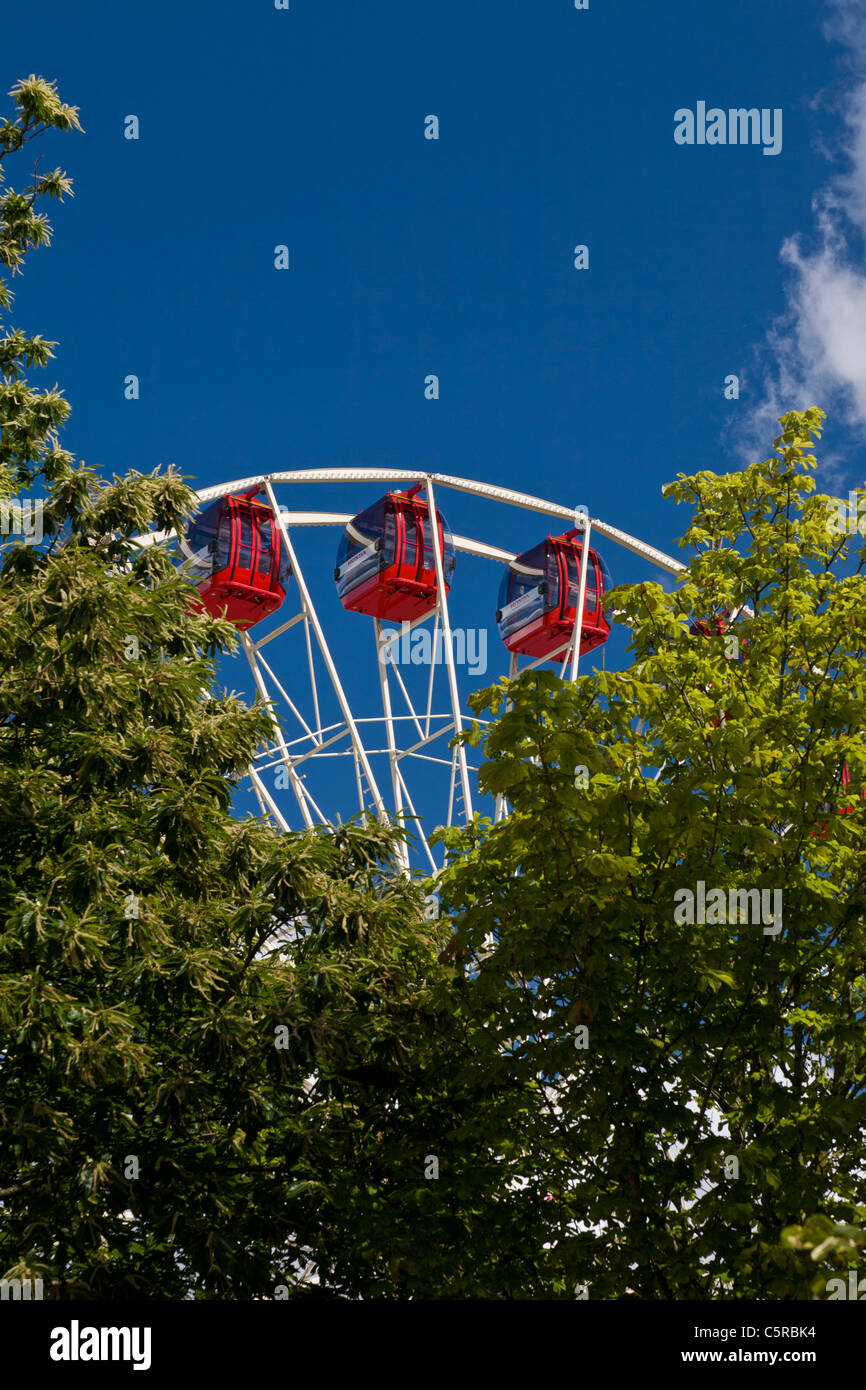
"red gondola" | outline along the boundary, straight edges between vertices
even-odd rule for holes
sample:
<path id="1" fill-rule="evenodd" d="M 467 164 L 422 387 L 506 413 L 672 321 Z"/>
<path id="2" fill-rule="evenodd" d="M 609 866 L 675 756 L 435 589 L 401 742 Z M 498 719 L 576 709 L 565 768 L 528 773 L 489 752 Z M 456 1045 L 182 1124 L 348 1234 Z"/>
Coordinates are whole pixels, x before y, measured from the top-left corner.
<path id="1" fill-rule="evenodd" d="M 851 787 L 849 795 L 855 795 L 855 791 L 852 785 L 852 777 L 848 763 L 843 763 L 841 770 L 841 787 L 847 791 Z M 824 821 L 823 826 L 816 825 L 811 832 L 813 838 L 826 838 L 829 823 Z M 852 815 L 856 809 L 854 805 L 837 807 L 837 815 Z M 859 795 L 861 800 L 866 800 L 866 787 L 861 787 Z M 823 804 L 822 810 L 828 813 L 832 808 L 830 802 Z M 843 738 L 848 736 L 843 734 Z"/>
<path id="2" fill-rule="evenodd" d="M 193 601 L 215 617 L 226 617 L 240 629 L 246 630 L 272 613 L 282 604 L 291 573 L 290 563 L 284 553 L 278 528 L 270 507 L 254 500 L 258 487 L 239 495 L 225 497 L 212 504 L 192 520 L 181 542 L 182 558 L 188 562 L 184 573 L 197 586 L 199 598 Z"/>
<path id="3" fill-rule="evenodd" d="M 730 610 L 722 608 L 716 617 L 708 621 L 697 621 L 692 623 L 689 629 L 690 635 L 708 638 L 712 635 L 718 637 L 723 637 L 726 633 L 730 618 Z M 713 727 L 720 728 L 720 721 L 717 715 L 713 720 Z M 730 718 L 729 714 L 725 712 L 724 721 L 728 722 Z M 709 686 L 707 693 L 711 692 L 713 687 Z"/>
<path id="4" fill-rule="evenodd" d="M 531 657 L 561 661 L 565 659 L 565 644 L 575 630 L 582 547 L 580 530 L 574 529 L 561 536 L 551 536 L 510 562 L 501 583 L 496 618 L 501 636 L 508 650 Z M 611 629 L 604 614 L 604 596 L 611 586 L 610 574 L 600 554 L 590 547 L 587 566 L 585 602 L 581 622 L 580 655 L 603 645 Z"/>
<path id="5" fill-rule="evenodd" d="M 347 610 L 393 621 L 412 621 L 426 614 L 435 606 L 437 593 L 435 559 L 427 502 L 418 496 L 422 484 L 417 484 L 405 492 L 391 492 L 357 516 L 347 525 L 340 543 L 334 573 L 339 598 Z M 449 590 L 456 563 L 453 540 L 446 521 L 439 510 L 437 518 L 446 594 Z"/>
<path id="6" fill-rule="evenodd" d="M 695 622 L 690 625 L 689 631 L 691 635 L 709 637 L 711 633 L 711 625 L 713 636 L 724 636 L 730 614 L 728 609 L 722 609 L 718 617 L 709 622 Z"/>

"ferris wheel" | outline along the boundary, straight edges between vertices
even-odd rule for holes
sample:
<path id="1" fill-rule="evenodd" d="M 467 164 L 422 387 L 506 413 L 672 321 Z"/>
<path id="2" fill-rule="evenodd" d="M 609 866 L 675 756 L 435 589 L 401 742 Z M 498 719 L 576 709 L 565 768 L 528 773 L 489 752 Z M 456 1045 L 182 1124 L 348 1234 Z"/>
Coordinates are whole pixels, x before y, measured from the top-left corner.
<path id="1" fill-rule="evenodd" d="M 611 542 L 672 574 L 684 569 L 679 560 L 578 509 L 491 484 L 437 473 L 395 469 L 339 468 L 275 472 L 219 484 L 197 491 L 201 509 L 182 537 L 159 532 L 138 538 L 141 545 L 174 542 L 199 606 L 234 622 L 253 687 L 268 705 L 273 733 L 247 772 L 259 809 L 284 830 L 333 823 L 364 811 L 382 819 L 406 816 L 421 858 L 435 874 L 440 868 L 427 837 L 434 826 L 464 823 L 479 809 L 476 769 L 457 735 L 477 717 L 467 713 L 465 671 L 472 630 L 452 623 L 448 601 L 458 593 L 457 558 L 471 556 L 490 570 L 483 623 L 495 615 L 494 667 L 483 683 L 551 662 L 564 679 L 577 679 L 581 656 L 600 647 L 608 637 L 610 573 L 601 549 Z M 466 494 L 491 504 L 489 530 L 496 534 L 495 505 L 524 511 L 527 548 L 514 552 L 452 531 L 439 504 L 446 493 L 450 512 Z M 313 490 L 333 492 L 367 503 L 351 511 L 301 510 Z M 508 813 L 501 795 L 489 809 L 496 821 Z M 410 848 L 400 845 L 401 863 L 410 867 Z M 315 554 L 301 553 L 315 535 Z"/>

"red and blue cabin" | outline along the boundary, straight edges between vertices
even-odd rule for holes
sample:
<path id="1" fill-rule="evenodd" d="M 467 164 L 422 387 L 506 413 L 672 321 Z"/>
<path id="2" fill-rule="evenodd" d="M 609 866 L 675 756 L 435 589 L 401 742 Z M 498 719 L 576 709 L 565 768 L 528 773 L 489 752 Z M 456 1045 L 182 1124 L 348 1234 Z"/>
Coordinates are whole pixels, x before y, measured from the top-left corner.
<path id="1" fill-rule="evenodd" d="M 717 616 L 711 618 L 706 621 L 694 621 L 689 628 L 690 636 L 700 636 L 706 638 L 711 636 L 722 637 L 726 634 L 731 612 L 726 608 L 722 608 Z M 714 728 L 720 727 L 720 719 L 715 715 L 712 722 Z M 725 712 L 724 717 L 725 722 L 730 721 L 730 715 Z"/>
<path id="2" fill-rule="evenodd" d="M 728 620 L 730 616 L 728 609 L 722 609 L 718 616 L 707 621 L 696 621 L 691 624 L 689 629 L 690 635 L 697 636 L 710 637 L 711 633 L 715 636 L 724 636 L 727 629 Z"/>
<path id="3" fill-rule="evenodd" d="M 854 785 L 849 766 L 846 762 L 841 764 L 840 779 L 840 789 L 846 791 L 850 795 L 857 796 L 857 789 Z M 813 838 L 826 839 L 829 823 L 824 821 L 823 825 L 818 824 L 813 828 L 811 833 Z M 857 809 L 856 805 L 849 805 L 837 807 L 837 815 L 852 815 Z M 859 790 L 859 797 L 861 801 L 866 800 L 866 787 L 861 786 Z M 822 810 L 828 812 L 833 809 L 830 802 L 823 804 Z M 847 738 L 847 734 L 841 734 L 841 739 Z"/>
<path id="4" fill-rule="evenodd" d="M 193 518 L 181 542 L 186 576 L 197 586 L 199 606 L 215 617 L 225 617 L 243 631 L 248 629 L 278 609 L 284 600 L 291 570 L 271 507 L 255 500 L 258 487 L 244 493 L 219 499 Z"/>
<path id="5" fill-rule="evenodd" d="M 437 583 L 434 548 L 427 501 L 419 495 L 421 483 L 404 492 L 390 492 L 355 517 L 346 527 L 339 545 L 334 576 L 340 601 L 347 610 L 390 621 L 412 621 L 429 613 L 437 601 Z M 451 531 L 441 512 L 437 510 L 436 516 L 446 595 L 457 563 Z"/>
<path id="6" fill-rule="evenodd" d="M 533 548 L 515 557 L 509 564 L 501 582 L 496 617 L 500 635 L 509 651 L 538 659 L 565 660 L 564 645 L 573 634 L 576 626 L 582 548 L 581 531 L 574 529 L 560 536 L 549 536 Z M 587 564 L 585 600 L 580 625 L 580 654 L 584 655 L 602 645 L 610 634 L 610 627 L 604 612 L 604 595 L 612 587 L 610 574 L 600 553 L 590 547 Z"/>

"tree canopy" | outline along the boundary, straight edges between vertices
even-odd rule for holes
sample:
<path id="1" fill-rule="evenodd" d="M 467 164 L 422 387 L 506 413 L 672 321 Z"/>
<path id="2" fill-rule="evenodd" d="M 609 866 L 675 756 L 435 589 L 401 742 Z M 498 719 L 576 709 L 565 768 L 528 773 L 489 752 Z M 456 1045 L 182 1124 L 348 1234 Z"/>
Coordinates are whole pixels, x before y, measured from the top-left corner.
<path id="1" fill-rule="evenodd" d="M 857 529 L 841 530 L 833 500 L 815 495 L 813 440 L 820 435 L 821 410 L 785 415 L 772 457 L 736 473 L 682 475 L 666 491 L 693 513 L 681 542 L 690 558 L 671 593 L 654 582 L 617 588 L 612 601 L 632 631 L 632 663 L 624 672 L 595 671 L 571 685 L 542 670 L 478 694 L 474 708 L 496 716 L 484 737 L 483 787 L 507 796 L 512 813 L 499 824 L 448 833 L 453 862 L 441 885 L 444 909 L 459 916 L 459 940 L 478 996 L 493 1004 L 498 1034 L 515 1067 L 546 1079 L 549 1103 L 545 1144 L 530 1145 L 561 1204 L 566 1235 L 558 1257 L 599 1298 L 795 1297 L 817 1292 L 821 1277 L 798 1257 L 795 1228 L 820 1213 L 846 1224 L 863 1218 L 866 1188 L 860 1163 L 866 1094 L 864 870 L 866 551 Z"/>
<path id="2" fill-rule="evenodd" d="M 509 1178 L 525 1164 L 516 1128 L 524 1101 L 494 1043 L 465 1011 L 451 966 L 438 960 L 451 934 L 447 921 L 428 920 L 423 885 L 403 876 L 393 855 L 399 829 L 367 821 L 301 834 L 281 834 L 267 822 L 232 814 L 232 793 L 271 727 L 265 710 L 215 689 L 215 659 L 238 644 L 233 627 L 190 608 L 190 588 L 164 549 L 136 545 L 140 532 L 182 528 L 196 501 L 175 469 L 103 480 L 59 444 L 69 407 L 58 388 L 29 386 L 25 372 L 48 365 L 54 345 L 5 325 L 0 328 L 0 488 L 11 522 L 0 551 L 0 833 L 5 848 L 0 873 L 0 1278 L 43 1279 L 45 1296 L 82 1299 L 490 1294 L 531 1290 L 542 1242 Z M 51 236 L 39 199 L 69 195 L 72 182 L 58 169 L 0 197 L 0 254 L 13 274 Z M 81 129 L 76 110 L 62 103 L 53 85 L 33 76 L 13 88 L 14 116 L 0 128 L 3 159 L 41 133 Z M 11 308 L 11 289 L 3 284 L 0 307 Z"/>

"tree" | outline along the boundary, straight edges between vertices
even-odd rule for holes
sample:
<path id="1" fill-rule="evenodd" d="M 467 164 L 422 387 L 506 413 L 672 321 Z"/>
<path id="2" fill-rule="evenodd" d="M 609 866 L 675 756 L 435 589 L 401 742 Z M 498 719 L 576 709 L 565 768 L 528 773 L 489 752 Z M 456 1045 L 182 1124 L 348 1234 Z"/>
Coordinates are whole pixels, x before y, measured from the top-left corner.
<path id="1" fill-rule="evenodd" d="M 859 535 L 836 526 L 839 503 L 815 495 L 813 439 L 820 436 L 821 411 L 783 416 L 773 457 L 735 473 L 680 475 L 667 494 L 694 510 L 681 544 L 691 555 L 673 593 L 651 583 L 619 587 L 612 601 L 632 630 L 632 664 L 622 672 L 593 671 L 573 685 L 539 670 L 477 695 L 474 708 L 496 716 L 484 734 L 483 786 L 507 795 L 512 813 L 502 822 L 447 833 L 451 862 L 440 886 L 444 910 L 459 915 L 458 945 L 467 955 L 467 996 L 495 1018 L 498 1037 L 520 1075 L 545 1079 L 550 1108 L 529 1146 L 561 1210 L 561 1236 L 551 1239 L 550 1276 L 587 1284 L 590 1298 L 809 1297 L 813 1278 L 786 1231 L 821 1213 L 845 1226 L 866 1214 L 866 1183 L 860 1166 L 866 1097 L 864 871 L 866 726 L 866 549 Z"/>
<path id="2" fill-rule="evenodd" d="M 536 1082 L 515 1082 L 478 1014 L 465 1014 L 462 978 L 444 958 L 451 925 L 426 915 L 423 888 L 402 876 L 393 855 L 400 829 L 365 821 L 332 831 L 280 835 L 266 822 L 231 815 L 232 792 L 271 728 L 266 713 L 214 689 L 215 659 L 238 642 L 232 626 L 191 610 L 188 584 L 159 547 L 142 550 L 133 539 L 147 528 L 182 529 L 195 500 L 175 470 L 101 480 L 58 442 L 69 409 L 58 388 L 33 390 L 23 373 L 48 365 L 54 345 L 5 325 L 0 340 L 0 490 L 11 522 L 0 555 L 0 839 L 0 1277 L 43 1280 L 46 1298 L 508 1295 L 531 1290 L 541 1253 L 539 1203 L 522 1190 L 521 1118 L 540 1093 Z M 70 194 L 68 177 L 35 172 L 30 187 L 0 197 L 0 260 L 14 274 L 51 236 L 38 199 Z M 76 109 L 62 104 L 53 85 L 33 76 L 12 89 L 15 115 L 0 128 L 0 162 L 42 132 L 80 130 Z M 3 284 L 0 307 L 9 310 L 12 292 Z"/>
<path id="3" fill-rule="evenodd" d="M 866 1241 L 866 1232 L 863 1228 L 833 1221 L 823 1214 L 815 1214 L 802 1224 L 786 1228 L 782 1233 L 782 1243 L 791 1251 L 808 1252 L 808 1266 L 803 1257 L 800 1267 L 804 1279 L 808 1279 L 813 1298 L 837 1300 L 851 1298 L 860 1302 L 866 1292 L 866 1282 L 860 1276 L 859 1264 Z"/>

